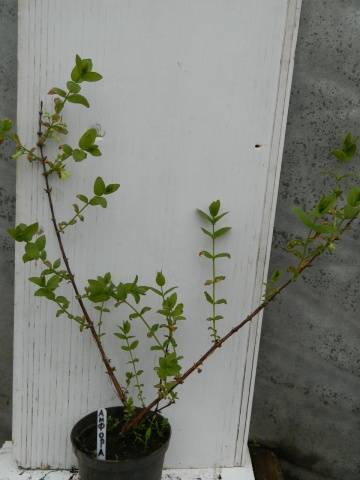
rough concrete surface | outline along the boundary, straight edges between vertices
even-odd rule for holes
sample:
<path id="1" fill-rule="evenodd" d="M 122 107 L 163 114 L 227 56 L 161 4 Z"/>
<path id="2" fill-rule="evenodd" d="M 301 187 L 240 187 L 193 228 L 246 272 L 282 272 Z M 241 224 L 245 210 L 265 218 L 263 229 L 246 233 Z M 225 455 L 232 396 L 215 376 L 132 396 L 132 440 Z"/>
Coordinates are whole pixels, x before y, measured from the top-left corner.
<path id="1" fill-rule="evenodd" d="M 12 349 L 13 327 L 13 289 L 14 267 L 14 255 L 13 242 L 9 238 L 6 231 L 14 222 L 15 210 L 15 165 L 14 160 L 10 159 L 10 144 L 0 149 L 0 445 L 11 437 L 11 400 L 12 378 Z M 17 2 L 13 0 L 0 0 L 0 118 L 8 117 L 15 121 L 16 111 L 16 86 L 17 18 Z"/>
<path id="2" fill-rule="evenodd" d="M 265 313 L 260 348 L 250 439 L 274 448 L 282 460 L 286 480 L 360 480 L 360 293 L 360 237 L 358 228 L 356 233 L 348 234 L 333 256 L 323 259 L 305 275 L 305 279 L 294 285 Z M 309 208 L 320 195 L 323 187 L 322 172 L 335 163 L 328 152 L 348 130 L 360 134 L 360 2 L 356 0 L 303 0 L 303 4 L 296 56 L 293 82 L 271 260 L 271 270 L 287 265 L 287 254 L 281 250 L 289 236 L 299 231 L 299 225 L 290 210 L 295 203 Z"/>

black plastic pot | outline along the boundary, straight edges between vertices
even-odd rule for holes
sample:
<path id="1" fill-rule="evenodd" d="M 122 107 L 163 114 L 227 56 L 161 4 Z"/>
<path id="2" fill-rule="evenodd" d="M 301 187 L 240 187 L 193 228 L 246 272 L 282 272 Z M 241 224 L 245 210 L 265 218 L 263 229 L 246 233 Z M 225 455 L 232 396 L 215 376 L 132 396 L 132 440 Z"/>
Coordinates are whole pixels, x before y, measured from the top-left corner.
<path id="1" fill-rule="evenodd" d="M 71 440 L 75 454 L 78 460 L 79 466 L 80 480 L 161 480 L 164 458 L 169 444 L 171 432 L 171 430 L 161 446 L 156 450 L 145 456 L 120 460 L 99 460 L 84 450 L 81 444 L 80 439 L 86 431 L 93 430 L 96 434 L 97 412 L 93 412 L 80 420 L 73 428 L 71 434 Z M 108 415 L 117 416 L 121 415 L 123 407 L 112 407 L 107 409 Z"/>

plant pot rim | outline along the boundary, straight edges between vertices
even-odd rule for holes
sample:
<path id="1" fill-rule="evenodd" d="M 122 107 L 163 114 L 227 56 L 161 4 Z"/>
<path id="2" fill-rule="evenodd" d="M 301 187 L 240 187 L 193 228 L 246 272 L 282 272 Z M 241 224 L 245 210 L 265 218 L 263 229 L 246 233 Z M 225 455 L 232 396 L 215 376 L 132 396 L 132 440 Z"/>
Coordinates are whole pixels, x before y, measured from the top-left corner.
<path id="1" fill-rule="evenodd" d="M 82 450 L 79 444 L 78 437 L 82 430 L 95 420 L 96 424 L 96 419 L 97 411 L 93 411 L 80 419 L 73 427 L 71 431 L 70 437 L 74 452 L 76 456 L 89 466 L 96 466 L 97 469 L 101 469 L 102 465 L 108 471 L 109 466 L 112 465 L 118 469 L 122 467 L 124 471 L 130 469 L 137 463 L 150 464 L 161 456 L 164 455 L 168 448 L 171 436 L 171 427 L 169 424 L 169 433 L 166 439 L 159 448 L 147 454 L 134 457 L 125 458 L 118 460 L 109 459 L 101 460 Z M 107 412 L 122 410 L 123 406 L 115 406 L 113 407 L 106 407 Z M 159 416 L 162 417 L 162 415 L 158 413 Z"/>

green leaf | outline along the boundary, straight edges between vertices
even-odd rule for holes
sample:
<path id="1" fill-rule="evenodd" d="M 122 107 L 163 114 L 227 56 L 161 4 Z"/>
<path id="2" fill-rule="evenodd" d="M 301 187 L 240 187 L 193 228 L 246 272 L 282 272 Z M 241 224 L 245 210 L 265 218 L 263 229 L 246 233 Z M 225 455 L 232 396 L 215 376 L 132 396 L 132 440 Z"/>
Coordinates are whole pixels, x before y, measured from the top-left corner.
<path id="1" fill-rule="evenodd" d="M 173 352 L 168 354 L 164 357 L 159 357 L 159 367 L 156 367 L 155 369 L 160 379 L 164 380 L 168 377 L 176 376 L 181 372 L 181 367 L 179 364 L 179 357 L 176 356 L 176 353 Z"/>
<path id="2" fill-rule="evenodd" d="M 162 292 L 159 290 L 153 287 L 148 287 L 149 289 L 150 290 L 156 294 L 160 296 L 162 296 Z"/>
<path id="3" fill-rule="evenodd" d="M 24 240 L 26 241 L 30 241 L 34 235 L 38 232 L 39 227 L 37 222 L 28 226 L 27 226 L 24 232 Z"/>
<path id="4" fill-rule="evenodd" d="M 71 73 L 71 78 L 73 82 L 77 82 L 81 81 L 81 70 L 77 67 L 79 66 L 75 65 Z"/>
<path id="5" fill-rule="evenodd" d="M 39 258 L 39 250 L 36 244 L 30 242 L 25 245 L 25 251 L 29 259 L 35 259 Z"/>
<path id="6" fill-rule="evenodd" d="M 332 193 L 332 194 L 325 196 L 322 197 L 317 205 L 315 210 L 318 215 L 323 215 L 328 212 L 329 209 L 336 203 L 337 197 L 336 193 Z"/>
<path id="7" fill-rule="evenodd" d="M 75 63 L 76 65 L 79 69 L 80 72 L 82 68 L 81 60 L 81 57 L 77 54 L 76 53 L 75 59 Z"/>
<path id="8" fill-rule="evenodd" d="M 216 223 L 222 218 L 228 214 L 230 212 L 225 212 L 219 215 L 214 218 L 214 223 Z"/>
<path id="9" fill-rule="evenodd" d="M 67 89 L 72 93 L 79 93 L 81 89 L 81 86 L 76 83 L 72 81 L 68 81 L 66 85 L 67 85 Z"/>
<path id="10" fill-rule="evenodd" d="M 52 291 L 56 289 L 59 285 L 62 279 L 61 278 L 59 275 L 53 275 L 48 281 L 46 286 L 47 286 L 48 289 Z"/>
<path id="11" fill-rule="evenodd" d="M 66 92 L 63 90 L 57 87 L 53 87 L 48 93 L 50 95 L 58 95 L 62 97 L 66 97 Z"/>
<path id="12" fill-rule="evenodd" d="M 95 82 L 100 80 L 104 77 L 98 73 L 96 72 L 87 72 L 81 76 L 84 81 L 91 82 Z"/>
<path id="13" fill-rule="evenodd" d="M 55 298 L 55 296 L 52 292 L 45 288 L 41 288 L 37 290 L 36 290 L 34 294 L 36 296 L 43 296 L 51 300 Z"/>
<path id="14" fill-rule="evenodd" d="M 123 340 L 126 340 L 127 338 L 127 336 L 121 333 L 114 333 L 115 336 Z"/>
<path id="15" fill-rule="evenodd" d="M 316 224 L 309 215 L 300 208 L 298 207 L 293 207 L 293 211 L 302 222 L 304 225 L 318 233 L 331 234 L 335 233 L 337 231 L 336 230 L 332 225 L 328 224 Z"/>
<path id="16" fill-rule="evenodd" d="M 177 300 L 177 295 L 178 294 L 174 293 L 172 295 L 165 299 L 165 302 L 164 302 L 169 309 L 172 310 L 176 304 Z"/>
<path id="17" fill-rule="evenodd" d="M 82 78 L 84 78 L 84 74 L 91 71 L 93 66 L 92 61 L 91 59 L 81 59 L 80 62 L 79 66 L 82 73 Z"/>
<path id="18" fill-rule="evenodd" d="M 137 345 L 138 347 L 139 342 L 140 341 L 136 340 L 134 341 L 129 345 L 129 349 L 132 350 L 136 349 Z"/>
<path id="19" fill-rule="evenodd" d="M 59 259 L 58 259 L 54 261 L 53 265 L 53 269 L 55 269 L 59 268 L 61 264 L 61 260 Z"/>
<path id="20" fill-rule="evenodd" d="M 100 156 L 102 155 L 100 150 L 98 146 L 97 145 L 93 145 L 89 147 L 88 147 L 87 151 L 93 156 Z"/>
<path id="21" fill-rule="evenodd" d="M 80 104 L 88 108 L 90 107 L 90 105 L 87 99 L 83 96 L 79 94 L 70 94 L 67 99 L 70 103 L 79 104 Z"/>
<path id="22" fill-rule="evenodd" d="M 21 157 L 21 156 L 25 154 L 24 150 L 21 148 L 20 148 L 16 150 L 14 154 L 11 155 L 11 158 L 15 160 L 16 160 Z"/>
<path id="23" fill-rule="evenodd" d="M 66 144 L 64 144 L 59 147 L 60 148 L 63 150 L 63 158 L 67 158 L 71 156 L 72 154 L 73 149 L 68 145 Z"/>
<path id="24" fill-rule="evenodd" d="M 213 234 L 207 230 L 205 228 L 201 227 L 201 230 L 207 235 L 211 238 L 213 238 Z"/>
<path id="25" fill-rule="evenodd" d="M 219 253 L 215 255 L 215 258 L 229 258 L 230 260 L 231 256 L 230 254 L 226 252 L 221 252 L 223 253 Z"/>
<path id="26" fill-rule="evenodd" d="M 220 276 L 216 276 L 214 279 L 210 279 L 206 281 L 204 285 L 207 286 L 218 283 L 224 280 L 225 280 L 226 277 L 222 275 L 218 275 Z"/>
<path id="27" fill-rule="evenodd" d="M 149 426 L 146 430 L 145 434 L 144 439 L 145 446 L 147 446 L 150 439 L 151 438 L 152 430 L 151 426 Z"/>
<path id="28" fill-rule="evenodd" d="M 62 296 L 57 296 L 56 299 L 56 301 L 60 304 L 65 308 L 67 308 L 70 304 L 69 300 L 66 297 Z"/>
<path id="29" fill-rule="evenodd" d="M 110 184 L 108 185 L 107 185 L 104 192 L 106 195 L 111 194 L 115 192 L 119 189 L 120 185 L 121 184 Z"/>
<path id="30" fill-rule="evenodd" d="M 346 153 L 341 150 L 335 149 L 337 150 L 333 150 L 332 153 L 337 159 L 339 162 L 344 163 L 350 160 L 346 154 Z"/>
<path id="31" fill-rule="evenodd" d="M 106 209 L 107 206 L 107 202 L 105 198 L 97 196 L 94 196 L 90 201 L 90 205 L 95 206 L 99 205 Z"/>
<path id="32" fill-rule="evenodd" d="M 30 276 L 29 281 L 39 286 L 40 287 L 44 287 L 45 285 L 45 278 L 43 277 L 31 277 Z"/>
<path id="33" fill-rule="evenodd" d="M 97 135 L 97 130 L 94 128 L 90 128 L 82 135 L 80 139 L 78 144 L 81 149 L 86 150 L 93 145 L 96 139 Z"/>
<path id="34" fill-rule="evenodd" d="M 55 112 L 59 114 L 63 109 L 64 107 L 64 102 L 57 97 L 54 100 L 54 104 Z"/>
<path id="35" fill-rule="evenodd" d="M 354 218 L 359 214 L 360 210 L 360 208 L 358 207 L 353 207 L 349 205 L 346 205 L 344 208 L 344 218 L 346 219 L 350 219 Z"/>
<path id="36" fill-rule="evenodd" d="M 62 125 L 55 125 L 51 128 L 55 131 L 59 133 L 64 135 L 68 134 L 68 131 L 66 127 Z"/>
<path id="37" fill-rule="evenodd" d="M 76 55 L 76 64 L 73 69 L 71 73 L 71 77 L 73 81 L 77 83 L 82 81 L 85 80 L 85 75 L 92 70 L 92 60 L 90 59 L 83 59 L 78 55 Z M 91 81 L 92 80 L 87 80 L 87 81 Z"/>
<path id="38" fill-rule="evenodd" d="M 28 226 L 25 224 L 20 223 L 17 227 L 8 229 L 8 231 L 9 235 L 17 241 L 22 242 L 29 242 L 31 241 L 33 236 L 38 232 L 38 223 L 35 223 Z"/>
<path id="39" fill-rule="evenodd" d="M 226 299 L 222 298 L 223 299 L 220 299 L 216 301 L 215 300 L 215 304 L 227 304 L 227 303 Z"/>
<path id="40" fill-rule="evenodd" d="M 119 284 L 115 292 L 115 297 L 118 302 L 122 302 L 126 300 L 127 296 L 128 293 L 125 285 L 123 284 Z"/>
<path id="41" fill-rule="evenodd" d="M 145 307 L 144 306 L 140 312 L 140 315 L 143 316 L 146 312 L 151 311 L 151 308 L 146 306 Z"/>
<path id="42" fill-rule="evenodd" d="M 157 272 L 156 277 L 156 284 L 161 287 L 165 285 L 166 281 L 166 280 L 162 272 L 160 271 L 161 272 Z"/>
<path id="43" fill-rule="evenodd" d="M 82 194 L 79 194 L 75 196 L 80 200 L 85 203 L 88 203 L 89 199 L 88 201 L 88 197 Z"/>
<path id="44" fill-rule="evenodd" d="M 4 133 L 10 131 L 12 128 L 12 121 L 9 119 L 4 119 L 0 120 L 0 132 Z"/>
<path id="45" fill-rule="evenodd" d="M 342 147 L 341 149 L 336 149 L 332 151 L 332 153 L 337 159 L 340 163 L 345 163 L 351 161 L 357 151 L 357 145 L 358 137 L 353 137 L 351 133 L 348 133 L 343 140 Z"/>
<path id="46" fill-rule="evenodd" d="M 219 229 L 214 232 L 214 238 L 217 238 L 224 235 L 230 231 L 231 229 L 231 227 L 224 227 Z"/>
<path id="47" fill-rule="evenodd" d="M 124 321 L 122 327 L 123 332 L 126 334 L 128 334 L 130 332 L 131 328 L 130 322 L 126 321 Z"/>
<path id="48" fill-rule="evenodd" d="M 46 244 L 46 239 L 45 235 L 41 235 L 35 242 L 36 246 L 40 251 L 44 249 Z"/>
<path id="49" fill-rule="evenodd" d="M 212 297 L 208 292 L 204 291 L 204 294 L 206 299 L 209 303 L 213 305 L 214 303 L 214 301 Z"/>
<path id="50" fill-rule="evenodd" d="M 204 256 L 209 259 L 211 259 L 215 258 L 210 252 L 206 251 L 200 251 L 199 254 L 199 256 Z"/>
<path id="51" fill-rule="evenodd" d="M 30 255 L 25 253 L 22 257 L 23 262 L 26 263 L 35 259 L 34 257 Z"/>
<path id="52" fill-rule="evenodd" d="M 102 178 L 101 177 L 97 177 L 94 183 L 94 185 L 93 190 L 95 195 L 100 196 L 104 194 L 106 190 L 106 187 L 104 182 Z"/>
<path id="53" fill-rule="evenodd" d="M 12 121 L 8 118 L 4 118 L 3 120 L 0 120 L 0 130 L 3 132 L 8 132 L 12 129 L 13 125 Z M 16 140 L 15 143 L 17 143 Z"/>
<path id="54" fill-rule="evenodd" d="M 83 160 L 87 157 L 87 153 L 85 151 L 78 149 L 74 149 L 72 152 L 72 154 L 74 161 L 79 162 Z"/>
<path id="55" fill-rule="evenodd" d="M 280 270 L 277 270 L 273 272 L 270 278 L 270 280 L 273 284 L 274 283 L 281 277 L 282 273 Z"/>
<path id="56" fill-rule="evenodd" d="M 149 333 L 148 331 L 147 335 L 150 339 L 156 332 L 159 328 L 159 324 L 153 324 L 150 328 Z"/>
<path id="57" fill-rule="evenodd" d="M 213 201 L 209 206 L 209 211 L 211 215 L 213 218 L 217 216 L 220 209 L 220 200 L 215 200 L 217 201 Z"/>
<path id="58" fill-rule="evenodd" d="M 213 219 L 207 214 L 203 211 L 199 209 L 197 209 L 198 214 L 204 219 L 209 222 L 212 223 L 213 223 Z"/>
<path id="59" fill-rule="evenodd" d="M 347 197 L 347 201 L 350 206 L 352 207 L 356 207 L 360 205 L 360 188 L 358 187 L 353 187 L 348 193 Z"/>

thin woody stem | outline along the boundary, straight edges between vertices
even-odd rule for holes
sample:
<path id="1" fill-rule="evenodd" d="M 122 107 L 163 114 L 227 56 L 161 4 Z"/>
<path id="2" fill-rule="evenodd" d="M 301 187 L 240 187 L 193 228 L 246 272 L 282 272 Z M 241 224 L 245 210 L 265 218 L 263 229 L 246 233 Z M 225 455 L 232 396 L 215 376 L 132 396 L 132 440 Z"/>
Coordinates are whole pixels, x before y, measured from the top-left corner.
<path id="1" fill-rule="evenodd" d="M 85 318 L 87 327 L 89 329 L 92 336 L 98 349 L 106 370 L 119 398 L 124 405 L 126 402 L 126 396 L 124 390 L 120 384 L 114 372 L 114 368 L 110 365 L 110 361 L 105 352 L 101 340 L 97 334 L 95 326 L 85 306 L 78 288 L 67 257 L 62 240 L 61 234 L 57 223 L 48 175 L 48 171 L 46 165 L 46 157 L 44 153 L 44 145 L 42 127 L 43 104 L 41 101 L 39 115 L 39 123 L 38 134 L 39 140 L 37 144 L 40 152 L 40 160 L 42 165 L 46 188 L 45 189 L 47 196 L 51 214 L 51 219 L 53 224 L 59 247 L 66 269 L 68 273 L 70 282 L 74 290 L 76 299 Z"/>
<path id="2" fill-rule="evenodd" d="M 185 381 L 193 372 L 198 371 L 204 362 L 230 338 L 248 323 L 254 319 L 263 309 L 294 281 L 293 277 L 291 277 L 278 288 L 253 311 L 238 324 L 234 327 L 225 335 L 213 344 L 210 349 L 205 352 L 189 369 L 176 379 L 174 384 L 168 391 L 167 393 L 171 392 Z M 298 273 L 299 275 L 306 269 L 312 266 L 313 262 L 323 253 L 330 244 L 338 240 L 343 233 L 349 229 L 356 217 L 348 221 L 342 230 L 337 235 L 332 237 L 324 244 L 322 249 L 318 251 L 307 261 L 299 268 Z M 131 429 L 136 427 L 140 423 L 144 417 L 152 408 L 156 407 L 163 398 L 162 396 L 159 396 L 148 405 L 134 416 L 122 429 L 122 433 L 124 433 Z"/>

